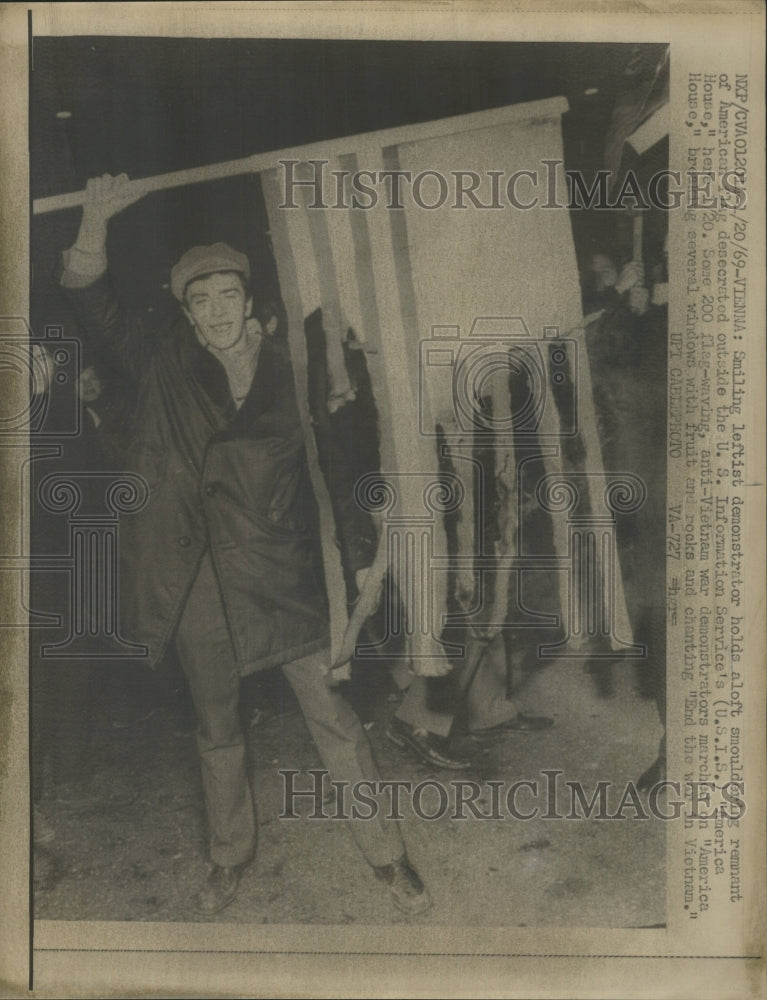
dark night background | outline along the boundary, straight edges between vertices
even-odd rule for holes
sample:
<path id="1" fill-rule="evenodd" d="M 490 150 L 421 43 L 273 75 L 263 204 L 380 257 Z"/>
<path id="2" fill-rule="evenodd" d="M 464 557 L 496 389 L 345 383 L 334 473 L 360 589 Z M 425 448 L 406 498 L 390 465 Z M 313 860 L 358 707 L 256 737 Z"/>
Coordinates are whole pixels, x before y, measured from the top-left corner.
<path id="1" fill-rule="evenodd" d="M 566 96 L 572 109 L 563 118 L 566 168 L 582 170 L 587 179 L 603 165 L 604 137 L 620 79 L 636 47 L 627 44 L 483 43 L 70 37 L 54 38 L 34 38 L 31 89 L 31 187 L 33 199 L 83 188 L 88 177 L 106 172 L 144 177 L 322 140 L 556 96 Z M 243 177 L 149 195 L 110 226 L 110 255 L 119 285 L 145 308 L 160 311 L 174 304 L 165 286 L 170 267 L 189 245 L 223 239 L 248 251 L 268 297 L 276 291 L 276 278 L 268 242 L 266 217 L 257 176 Z M 55 283 L 60 251 L 72 243 L 80 217 L 78 208 L 32 219 L 32 321 L 38 336 L 46 322 L 67 322 Z M 571 212 L 579 258 L 614 238 L 617 213 Z M 642 47 L 659 60 L 665 46 Z"/>

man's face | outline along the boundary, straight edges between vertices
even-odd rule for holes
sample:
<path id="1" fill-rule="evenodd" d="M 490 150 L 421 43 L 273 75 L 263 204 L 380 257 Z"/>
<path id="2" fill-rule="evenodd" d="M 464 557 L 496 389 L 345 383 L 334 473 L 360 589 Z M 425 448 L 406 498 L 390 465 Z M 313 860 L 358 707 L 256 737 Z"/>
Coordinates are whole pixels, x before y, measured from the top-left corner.
<path id="1" fill-rule="evenodd" d="M 184 311 L 206 344 L 220 350 L 226 350 L 236 345 L 244 334 L 246 320 L 251 313 L 252 301 L 246 297 L 241 280 L 236 272 L 208 275 L 191 281 L 186 289 Z"/>
<path id="2" fill-rule="evenodd" d="M 617 270 L 614 263 L 607 255 L 601 254 L 595 254 L 592 258 L 591 267 L 596 280 L 596 286 L 598 291 L 602 291 L 607 288 L 615 286 L 618 276 Z"/>
<path id="3" fill-rule="evenodd" d="M 78 380 L 77 387 L 80 400 L 84 403 L 92 403 L 100 398 L 102 391 L 102 384 L 95 367 L 90 366 L 83 370 Z"/>

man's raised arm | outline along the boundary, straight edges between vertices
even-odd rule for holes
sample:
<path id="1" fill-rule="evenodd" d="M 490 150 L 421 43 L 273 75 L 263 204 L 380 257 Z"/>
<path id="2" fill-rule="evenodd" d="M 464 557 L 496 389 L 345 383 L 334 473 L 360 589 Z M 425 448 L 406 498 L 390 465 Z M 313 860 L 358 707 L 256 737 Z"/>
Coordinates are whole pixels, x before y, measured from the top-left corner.
<path id="1" fill-rule="evenodd" d="M 60 281 L 72 302 L 87 338 L 97 347 L 102 346 L 111 352 L 122 365 L 132 372 L 136 370 L 143 352 L 137 340 L 143 340 L 144 332 L 142 324 L 126 315 L 115 298 L 107 271 L 107 235 L 109 219 L 141 198 L 145 193 L 123 174 L 116 177 L 107 174 L 88 180 L 80 228 L 74 245 L 63 253 L 64 269 Z"/>

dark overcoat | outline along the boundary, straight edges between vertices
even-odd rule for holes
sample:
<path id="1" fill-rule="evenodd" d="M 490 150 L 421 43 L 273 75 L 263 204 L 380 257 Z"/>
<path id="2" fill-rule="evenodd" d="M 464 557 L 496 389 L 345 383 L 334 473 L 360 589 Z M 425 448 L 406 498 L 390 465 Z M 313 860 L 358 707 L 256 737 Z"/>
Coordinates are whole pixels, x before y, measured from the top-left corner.
<path id="1" fill-rule="evenodd" d="M 151 663 L 157 663 L 173 634 L 205 549 L 210 550 L 240 672 L 246 673 L 291 661 L 329 645 L 328 611 L 314 497 L 311 487 L 291 368 L 285 353 L 268 337 L 263 338 L 251 390 L 239 410 L 234 406 L 225 372 L 214 356 L 199 344 L 189 323 L 181 316 L 163 332 L 151 332 L 141 317 L 125 311 L 113 293 L 108 274 L 87 287 L 67 290 L 87 337 L 108 346 L 113 356 L 135 381 L 137 396 L 124 469 L 139 474 L 148 486 L 148 500 L 139 512 L 121 517 L 119 531 L 120 637 L 146 645 Z"/>

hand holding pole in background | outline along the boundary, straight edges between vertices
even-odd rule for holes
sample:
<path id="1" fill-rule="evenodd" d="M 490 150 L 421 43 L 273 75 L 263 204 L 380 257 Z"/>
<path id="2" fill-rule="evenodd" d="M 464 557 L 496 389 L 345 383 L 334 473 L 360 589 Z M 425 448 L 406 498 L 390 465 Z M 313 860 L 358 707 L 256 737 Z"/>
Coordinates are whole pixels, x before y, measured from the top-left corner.
<path id="1" fill-rule="evenodd" d="M 644 265 L 641 260 L 632 260 L 622 268 L 615 287 L 617 291 L 621 295 L 635 287 L 644 285 L 645 275 Z"/>

